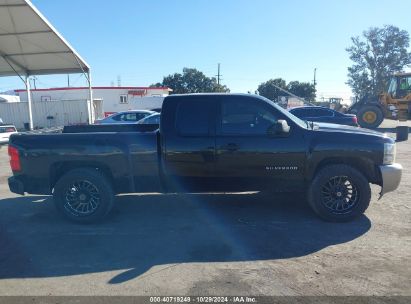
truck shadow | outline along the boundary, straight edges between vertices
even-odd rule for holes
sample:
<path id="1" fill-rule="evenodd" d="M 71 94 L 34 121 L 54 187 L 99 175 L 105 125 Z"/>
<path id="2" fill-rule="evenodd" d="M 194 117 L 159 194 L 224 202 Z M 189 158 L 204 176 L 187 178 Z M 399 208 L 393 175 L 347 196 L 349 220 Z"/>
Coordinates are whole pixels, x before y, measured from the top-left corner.
<path id="1" fill-rule="evenodd" d="M 303 196 L 292 194 L 227 194 L 188 194 L 186 195 L 131 195 L 119 197 L 112 214 L 103 223 L 90 225 L 78 225 L 62 220 L 56 212 L 50 198 L 44 197 L 32 197 L 0 199 L 0 279 L 13 278 L 41 278 L 76 275 L 109 271 L 123 271 L 111 279 L 108 283 L 117 284 L 143 276 L 152 266 L 184 263 L 235 262 L 283 259 L 304 256 L 318 251 L 328 246 L 349 242 L 366 233 L 372 226 L 366 215 L 350 223 L 340 224 L 323 222 L 316 217 L 307 206 Z"/>

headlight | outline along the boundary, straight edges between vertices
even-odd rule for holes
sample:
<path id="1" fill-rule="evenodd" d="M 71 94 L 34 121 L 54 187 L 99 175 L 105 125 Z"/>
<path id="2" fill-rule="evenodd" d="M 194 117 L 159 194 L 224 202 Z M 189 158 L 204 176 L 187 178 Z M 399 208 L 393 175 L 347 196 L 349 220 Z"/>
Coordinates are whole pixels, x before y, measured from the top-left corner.
<path id="1" fill-rule="evenodd" d="M 394 143 L 385 143 L 384 146 L 384 153 L 383 164 L 385 165 L 389 165 L 394 163 L 395 162 L 396 152 L 396 144 Z"/>

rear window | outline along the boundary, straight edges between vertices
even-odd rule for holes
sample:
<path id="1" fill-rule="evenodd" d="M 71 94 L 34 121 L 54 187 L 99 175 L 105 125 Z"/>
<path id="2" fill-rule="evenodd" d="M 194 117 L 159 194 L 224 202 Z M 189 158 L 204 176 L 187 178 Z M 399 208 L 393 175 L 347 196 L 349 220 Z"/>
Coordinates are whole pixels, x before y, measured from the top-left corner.
<path id="1" fill-rule="evenodd" d="M 9 133 L 16 132 L 16 128 L 14 127 L 0 127 L 0 133 Z"/>
<path id="2" fill-rule="evenodd" d="M 186 101 L 181 101 L 178 105 L 176 115 L 176 127 L 179 134 L 185 136 L 205 136 L 209 135 L 210 107 L 207 103 L 205 99 L 203 103 L 202 101 L 195 102 L 188 100 Z"/>

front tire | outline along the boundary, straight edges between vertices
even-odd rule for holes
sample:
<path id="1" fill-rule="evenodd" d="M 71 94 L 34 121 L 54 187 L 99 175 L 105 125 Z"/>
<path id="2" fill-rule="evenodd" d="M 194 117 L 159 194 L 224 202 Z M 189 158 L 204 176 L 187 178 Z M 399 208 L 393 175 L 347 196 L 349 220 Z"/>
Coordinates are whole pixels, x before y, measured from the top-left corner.
<path id="1" fill-rule="evenodd" d="M 325 220 L 335 222 L 345 222 L 350 221 L 358 217 L 364 213 L 368 207 L 371 199 L 371 189 L 368 181 L 361 172 L 351 166 L 345 165 L 330 165 L 321 169 L 314 178 L 308 192 L 308 200 L 309 204 L 315 213 Z"/>
<path id="2" fill-rule="evenodd" d="M 74 169 L 59 179 L 54 188 L 53 196 L 55 205 L 58 211 L 68 220 L 80 223 L 92 223 L 102 220 L 112 209 L 114 201 L 114 193 L 110 182 L 103 173 L 94 169 Z"/>

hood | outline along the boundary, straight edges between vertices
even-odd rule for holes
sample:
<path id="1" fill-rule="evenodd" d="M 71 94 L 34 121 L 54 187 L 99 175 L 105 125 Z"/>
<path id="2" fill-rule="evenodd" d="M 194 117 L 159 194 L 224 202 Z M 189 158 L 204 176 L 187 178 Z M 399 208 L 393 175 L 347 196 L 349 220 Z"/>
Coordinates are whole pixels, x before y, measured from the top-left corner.
<path id="1" fill-rule="evenodd" d="M 366 135 L 370 135 L 378 137 L 388 137 L 386 134 L 372 130 L 367 129 L 358 127 L 354 127 L 350 126 L 336 124 L 326 123 L 315 122 L 314 125 L 314 131 L 332 132 L 347 133 L 356 134 Z"/>

